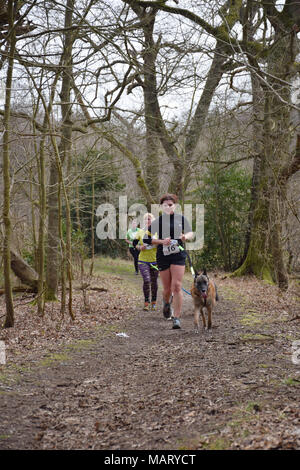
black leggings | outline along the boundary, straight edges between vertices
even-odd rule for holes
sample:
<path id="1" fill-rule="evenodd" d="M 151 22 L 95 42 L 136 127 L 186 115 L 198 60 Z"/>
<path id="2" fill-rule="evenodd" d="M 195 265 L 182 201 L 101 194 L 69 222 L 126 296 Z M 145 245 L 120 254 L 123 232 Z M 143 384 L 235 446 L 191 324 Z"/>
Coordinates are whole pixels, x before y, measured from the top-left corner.
<path id="1" fill-rule="evenodd" d="M 138 273 L 139 272 L 138 267 L 138 260 L 139 252 L 136 248 L 132 247 L 129 248 L 131 254 L 133 257 L 134 261 L 134 265 L 136 273 Z"/>

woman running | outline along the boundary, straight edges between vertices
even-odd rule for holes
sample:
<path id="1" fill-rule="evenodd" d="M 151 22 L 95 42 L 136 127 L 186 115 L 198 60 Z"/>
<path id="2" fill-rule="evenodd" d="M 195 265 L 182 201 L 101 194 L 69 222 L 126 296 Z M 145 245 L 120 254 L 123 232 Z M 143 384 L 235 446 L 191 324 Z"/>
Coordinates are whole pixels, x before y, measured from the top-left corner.
<path id="1" fill-rule="evenodd" d="M 145 310 L 149 310 L 150 306 L 150 292 L 151 294 L 151 310 L 156 310 L 156 304 L 158 285 L 158 271 L 156 259 L 156 254 L 157 248 L 151 245 L 143 243 L 143 239 L 149 227 L 154 219 L 153 215 L 149 213 L 146 213 L 143 218 L 144 222 L 144 226 L 142 230 L 139 230 L 133 243 L 133 246 L 139 250 L 138 265 L 141 274 L 143 278 L 144 309 Z"/>
<path id="2" fill-rule="evenodd" d="M 135 273 L 137 276 L 139 272 L 138 269 L 138 259 L 139 253 L 137 249 L 133 246 L 133 241 L 135 238 L 140 229 L 137 226 L 137 220 L 133 219 L 131 223 L 131 228 L 127 231 L 125 240 L 128 244 L 129 246 L 129 250 L 133 258 L 135 271 Z"/>
<path id="3" fill-rule="evenodd" d="M 185 269 L 185 260 L 187 255 L 183 247 L 183 242 L 193 239 L 193 233 L 190 224 L 186 218 L 180 214 L 174 213 L 177 200 L 177 196 L 173 194 L 166 194 L 161 197 L 160 202 L 163 214 L 152 222 L 143 240 L 145 244 L 157 245 L 157 262 L 163 286 L 163 316 L 167 319 L 173 316 L 173 329 L 181 328 L 180 320 L 183 300 L 182 289 L 182 281 Z M 171 297 L 173 294 L 173 313 L 171 307 Z M 153 238 L 154 233 L 158 234 L 157 239 Z"/>

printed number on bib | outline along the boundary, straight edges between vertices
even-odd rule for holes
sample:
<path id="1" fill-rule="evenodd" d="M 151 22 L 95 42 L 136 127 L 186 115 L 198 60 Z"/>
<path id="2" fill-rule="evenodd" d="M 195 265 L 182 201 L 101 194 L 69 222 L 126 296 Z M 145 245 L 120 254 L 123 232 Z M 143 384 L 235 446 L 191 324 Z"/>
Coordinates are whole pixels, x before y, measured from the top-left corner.
<path id="1" fill-rule="evenodd" d="M 164 245 L 163 248 L 163 253 L 165 256 L 178 253 L 180 252 L 179 244 L 178 246 L 177 240 L 171 240 L 171 244 L 169 245 Z"/>

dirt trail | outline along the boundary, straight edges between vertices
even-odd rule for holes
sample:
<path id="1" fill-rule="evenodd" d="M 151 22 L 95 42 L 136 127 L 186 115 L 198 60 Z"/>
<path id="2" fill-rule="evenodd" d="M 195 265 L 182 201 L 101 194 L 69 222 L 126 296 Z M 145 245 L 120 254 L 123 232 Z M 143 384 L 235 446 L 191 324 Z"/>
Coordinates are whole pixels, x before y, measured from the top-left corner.
<path id="1" fill-rule="evenodd" d="M 240 321 L 245 312 L 234 300 L 225 300 L 229 292 L 225 284 L 219 286 L 220 297 L 213 320 L 214 326 L 211 334 L 203 333 L 196 335 L 193 330 L 191 297 L 184 293 L 184 311 L 181 330 L 172 330 L 170 322 L 163 319 L 160 309 L 156 312 L 144 312 L 140 309 L 131 317 L 111 329 L 107 326 L 100 330 L 83 334 L 82 347 L 75 348 L 48 365 L 33 367 L 31 371 L 23 373 L 20 380 L 13 385 L 0 384 L 0 449 L 141 449 L 145 450 L 196 449 L 300 449 L 299 387 L 300 383 L 300 366 L 292 363 L 288 335 L 295 337 L 299 323 L 278 321 L 248 324 Z M 130 282 L 141 282 L 131 276 Z M 127 337 L 116 334 L 125 332 Z"/>

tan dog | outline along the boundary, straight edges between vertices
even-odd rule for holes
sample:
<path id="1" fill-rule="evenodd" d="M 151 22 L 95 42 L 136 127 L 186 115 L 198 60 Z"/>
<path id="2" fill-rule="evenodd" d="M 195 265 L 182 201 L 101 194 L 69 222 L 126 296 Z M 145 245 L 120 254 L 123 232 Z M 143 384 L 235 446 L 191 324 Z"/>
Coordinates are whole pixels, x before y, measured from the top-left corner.
<path id="1" fill-rule="evenodd" d="M 215 283 L 209 279 L 207 275 L 206 270 L 201 274 L 197 273 L 194 280 L 194 283 L 191 289 L 191 294 L 193 299 L 194 305 L 194 319 L 195 329 L 196 333 L 199 333 L 199 323 L 200 313 L 201 313 L 203 325 L 203 328 L 206 328 L 206 322 L 203 308 L 206 308 L 207 312 L 207 329 L 211 329 L 212 325 L 212 312 L 218 298 L 217 289 Z"/>

